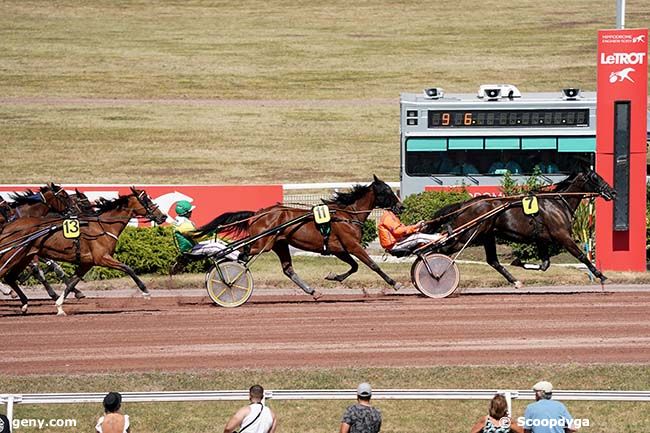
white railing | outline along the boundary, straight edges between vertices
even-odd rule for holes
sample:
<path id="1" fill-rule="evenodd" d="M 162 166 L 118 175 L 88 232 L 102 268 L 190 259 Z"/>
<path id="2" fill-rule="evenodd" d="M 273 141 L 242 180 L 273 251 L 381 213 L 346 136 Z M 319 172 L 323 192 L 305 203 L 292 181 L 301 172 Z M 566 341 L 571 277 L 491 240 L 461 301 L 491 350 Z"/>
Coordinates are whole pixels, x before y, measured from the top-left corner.
<path id="1" fill-rule="evenodd" d="M 530 390 L 497 390 L 427 389 L 413 390 L 379 389 L 373 391 L 373 400 L 490 400 L 497 392 L 505 395 L 510 410 L 512 399 L 534 400 L 534 392 Z M 180 391 L 158 392 L 122 392 L 123 402 L 135 403 L 144 402 L 184 402 L 207 401 L 247 401 L 249 392 L 245 390 L 225 390 L 221 391 Z M 13 417 L 14 404 L 62 404 L 101 403 L 106 393 L 49 393 L 47 394 L 0 394 L 0 403 L 7 406 L 6 414 L 10 421 Z M 621 401 L 650 402 L 650 391 L 567 390 L 555 390 L 552 397 L 557 400 Z M 351 400 L 355 398 L 356 390 L 266 390 L 265 398 L 275 400 Z"/>

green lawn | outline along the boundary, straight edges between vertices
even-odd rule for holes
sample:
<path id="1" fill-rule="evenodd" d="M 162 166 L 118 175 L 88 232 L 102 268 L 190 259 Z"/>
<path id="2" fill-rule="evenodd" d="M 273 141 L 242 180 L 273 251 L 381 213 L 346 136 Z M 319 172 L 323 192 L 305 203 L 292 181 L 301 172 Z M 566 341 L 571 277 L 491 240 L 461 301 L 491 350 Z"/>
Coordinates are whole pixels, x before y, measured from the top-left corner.
<path id="1" fill-rule="evenodd" d="M 398 180 L 399 162 L 398 129 L 400 91 L 417 91 L 435 85 L 453 92 L 474 92 L 482 82 L 512 82 L 525 92 L 557 90 L 570 85 L 588 89 L 595 89 L 596 31 L 615 25 L 615 3 L 611 0 L 524 1 L 458 1 L 441 5 L 423 1 L 393 2 L 383 0 L 354 2 L 258 1 L 239 2 L 43 1 L 6 0 L 0 3 L 0 120 L 3 182 L 242 183 L 341 181 L 368 181 L 373 172 L 390 181 Z M 650 16 L 645 0 L 627 1 L 627 28 L 647 26 Z"/>
<path id="2" fill-rule="evenodd" d="M 375 388 L 430 389 L 528 389 L 541 378 L 551 380 L 557 389 L 599 389 L 642 390 L 650 387 L 648 366 L 555 365 L 550 366 L 476 367 L 452 367 L 385 369 L 330 369 L 316 370 L 306 367 L 301 370 L 238 370 L 234 365 L 232 371 L 184 373 L 159 373 L 77 376 L 29 376 L 20 378 L 0 376 L 1 392 L 57 392 L 160 391 L 233 389 L 244 390 L 254 383 L 260 383 L 268 389 L 354 389 L 360 381 L 369 381 Z M 467 432 L 475 421 L 487 412 L 487 401 L 394 401 L 378 400 L 374 403 L 382 409 L 384 420 L 382 432 L 395 433 L 416 431 L 429 432 Z M 132 418 L 134 432 L 150 433 L 192 433 L 220 431 L 228 418 L 242 402 L 176 403 L 127 403 L 123 407 Z M 612 433 L 637 432 L 650 425 L 650 407 L 649 403 L 597 402 L 566 402 L 574 418 L 589 419 L 590 425 L 586 432 Z M 280 422 L 279 431 L 321 433 L 337 431 L 343 409 L 353 401 L 270 401 L 269 405 L 277 412 Z M 91 431 L 94 422 L 101 413 L 101 405 L 78 405 L 16 406 L 15 418 L 77 419 L 77 428 L 64 430 L 72 432 Z M 528 401 L 515 399 L 513 406 L 514 417 L 522 416 Z M 54 432 L 63 430 L 51 428 L 39 431 Z M 19 429 L 24 432 L 38 431 L 34 429 Z"/>

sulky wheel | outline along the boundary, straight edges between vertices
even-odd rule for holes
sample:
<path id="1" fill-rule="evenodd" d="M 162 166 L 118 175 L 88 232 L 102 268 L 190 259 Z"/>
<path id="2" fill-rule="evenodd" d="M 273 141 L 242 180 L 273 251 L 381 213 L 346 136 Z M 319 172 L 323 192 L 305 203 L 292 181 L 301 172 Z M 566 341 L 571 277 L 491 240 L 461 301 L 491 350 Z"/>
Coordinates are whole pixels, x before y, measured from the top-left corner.
<path id="1" fill-rule="evenodd" d="M 412 282 L 419 291 L 427 297 L 436 298 L 443 298 L 452 294 L 458 286 L 460 274 L 456 263 L 448 256 L 441 254 L 429 254 L 427 255 L 418 257 L 412 266 L 411 271 Z"/>
<path id="2" fill-rule="evenodd" d="M 251 297 L 254 285 L 252 275 L 249 269 L 243 265 L 237 262 L 223 261 L 212 266 L 206 275 L 206 287 L 209 295 L 213 302 L 224 307 L 236 307 L 245 303 Z"/>

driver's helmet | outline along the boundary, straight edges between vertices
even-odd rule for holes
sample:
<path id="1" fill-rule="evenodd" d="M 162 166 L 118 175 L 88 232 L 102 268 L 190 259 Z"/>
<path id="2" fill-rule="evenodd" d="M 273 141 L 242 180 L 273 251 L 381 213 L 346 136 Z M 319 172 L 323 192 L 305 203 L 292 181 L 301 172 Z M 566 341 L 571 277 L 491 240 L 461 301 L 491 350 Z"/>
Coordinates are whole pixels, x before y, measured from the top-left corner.
<path id="1" fill-rule="evenodd" d="M 180 200 L 182 201 L 178 201 L 175 207 L 176 214 L 179 216 L 184 216 L 188 214 L 195 208 L 189 201 L 185 200 Z"/>

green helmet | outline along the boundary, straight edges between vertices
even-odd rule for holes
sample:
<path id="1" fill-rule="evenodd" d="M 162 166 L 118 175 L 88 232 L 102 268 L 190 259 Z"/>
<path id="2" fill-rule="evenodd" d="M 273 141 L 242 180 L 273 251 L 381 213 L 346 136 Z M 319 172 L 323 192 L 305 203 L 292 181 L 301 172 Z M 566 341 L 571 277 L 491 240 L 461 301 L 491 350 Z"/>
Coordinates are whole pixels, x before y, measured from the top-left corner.
<path id="1" fill-rule="evenodd" d="M 182 216 L 186 215 L 187 214 L 192 211 L 195 207 L 191 205 L 192 204 L 188 201 L 186 200 L 182 200 L 177 202 L 175 209 L 177 215 Z"/>

